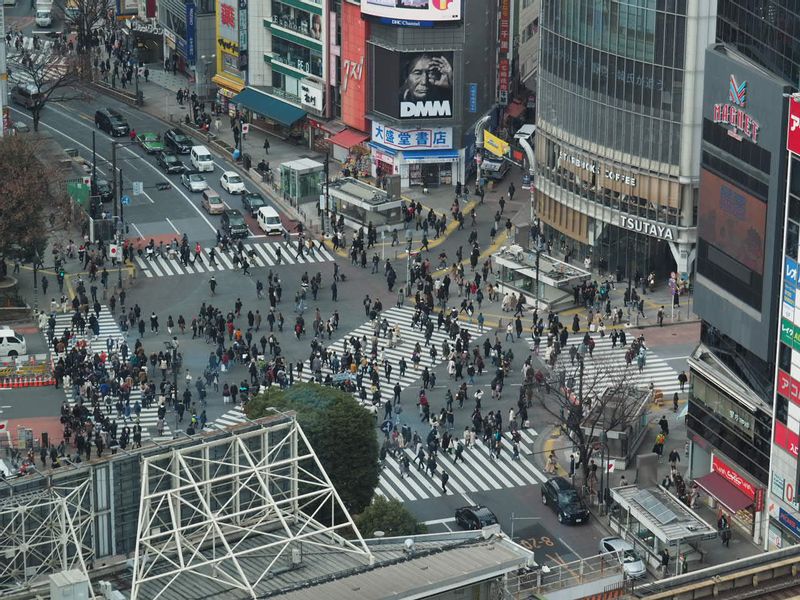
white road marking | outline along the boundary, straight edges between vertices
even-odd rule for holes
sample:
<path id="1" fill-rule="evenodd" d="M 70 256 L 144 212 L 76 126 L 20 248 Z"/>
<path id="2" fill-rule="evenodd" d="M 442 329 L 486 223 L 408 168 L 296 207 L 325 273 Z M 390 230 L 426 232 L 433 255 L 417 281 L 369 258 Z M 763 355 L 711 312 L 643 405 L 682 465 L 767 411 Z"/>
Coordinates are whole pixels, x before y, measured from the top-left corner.
<path id="1" fill-rule="evenodd" d="M 178 235 L 179 234 L 181 233 L 178 229 L 171 221 L 169 218 L 165 218 L 166 221 Z"/>

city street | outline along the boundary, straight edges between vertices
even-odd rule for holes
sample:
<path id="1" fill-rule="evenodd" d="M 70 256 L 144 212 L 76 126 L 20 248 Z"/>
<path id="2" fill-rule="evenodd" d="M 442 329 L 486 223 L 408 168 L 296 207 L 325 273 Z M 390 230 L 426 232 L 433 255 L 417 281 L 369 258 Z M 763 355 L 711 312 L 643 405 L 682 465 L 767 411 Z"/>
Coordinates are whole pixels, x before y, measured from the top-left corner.
<path id="1" fill-rule="evenodd" d="M 283 292 L 277 310 L 285 320 L 284 332 L 278 334 L 283 356 L 294 365 L 295 380 L 312 379 L 309 357 L 312 335 L 292 335 L 296 307 L 293 300 L 304 271 L 311 277 L 320 272 L 322 281 L 317 302 L 308 299 L 307 326 L 318 309 L 323 322 L 338 312 L 339 326 L 323 344 L 342 355 L 346 339 L 371 337 L 375 326 L 362 310 L 365 295 L 384 304 L 381 319 L 401 331 L 401 341 L 393 347 L 381 346 L 381 354 L 395 366 L 403 357 L 409 364 L 406 373 L 380 388 L 382 401 L 391 400 L 394 381 L 400 381 L 402 413 L 392 415 L 396 426 L 407 424 L 424 439 L 429 429 L 421 420 L 416 401 L 424 366 L 437 378 L 435 387 L 427 391 L 432 416 L 444 409 L 446 389 L 457 390 L 441 351 L 435 360 L 428 357 L 424 332 L 413 325 L 413 297 L 396 307 L 397 292 L 388 292 L 381 268 L 376 275 L 323 248 L 313 256 L 297 257 L 295 239 L 262 235 L 248 216 L 250 234 L 243 244 L 253 257 L 250 277 L 234 266 L 229 255 L 218 253 L 217 265 L 210 265 L 209 252 L 214 245 L 220 217 L 205 214 L 199 196 L 180 187 L 178 175 L 167 175 L 137 146 L 125 145 L 118 148 L 118 163 L 124 174 L 123 192 L 132 202 L 123 208 L 129 239 L 142 246 L 152 238 L 157 244 L 187 235 L 190 247 L 199 242 L 203 261 L 185 266 L 175 259 L 134 256 L 138 276 L 127 291 L 126 307 L 139 306 L 144 319 L 154 311 L 161 324 L 159 333 L 147 331 L 141 340 L 147 353 L 162 351 L 171 337 L 166 328 L 167 318 L 193 320 L 204 302 L 231 313 L 238 298 L 244 304 L 235 325 L 247 330 L 246 313 L 259 310 L 264 319 L 259 329 L 253 331 L 254 344 L 267 330 L 268 303 L 257 298 L 256 281 L 266 286 L 269 272 L 279 277 Z M 542 506 L 539 485 L 545 481 L 543 444 L 554 424 L 537 397 L 528 415 L 532 426 L 521 431 L 520 461 L 511 461 L 509 433 L 505 433 L 505 450 L 499 460 L 492 460 L 482 441 L 464 451 L 464 462 L 454 463 L 450 455 L 439 457 L 439 468 L 450 475 L 447 494 L 442 494 L 439 477 L 430 478 L 412 464 L 410 476 L 401 479 L 397 461 L 388 457 L 377 493 L 406 502 L 414 514 L 434 531 L 455 527 L 452 511 L 465 504 L 485 504 L 497 514 L 504 529 L 532 548 L 542 562 L 562 563 L 593 554 L 604 531 L 596 521 L 580 526 L 560 525 L 552 511 Z M 95 110 L 108 106 L 121 112 L 137 132 L 164 132 L 168 127 L 162 119 L 97 94 L 90 101 L 49 104 L 39 126 L 65 147 L 90 161 Z M 650 350 L 646 369 L 632 380 L 646 388 L 651 382 L 669 397 L 678 389 L 677 377 L 696 338 L 696 328 L 677 326 L 643 328 Z M 487 355 L 487 370 L 468 386 L 464 408 L 454 408 L 453 435 L 457 438 L 471 424 L 474 390 L 484 389 L 484 410 L 496 410 L 505 417 L 516 402 L 522 382 L 521 365 L 531 351 L 532 339 L 524 337 L 502 345 L 513 349 L 515 357 L 500 400 L 489 399 L 494 370 Z M 3 417 L 24 422 L 33 418 L 57 417 L 62 401 L 75 402 L 72 390 L 41 389 L 2 391 Z M 482 309 L 486 322 L 482 331 L 475 321 L 459 321 L 481 353 L 484 339 L 503 341 L 510 314 L 502 312 L 500 303 L 484 301 Z M 112 291 L 101 291 L 100 334 L 90 342 L 93 351 L 105 351 L 107 337 L 133 343 L 138 336 L 133 328 L 126 334 L 119 329 L 119 304 L 113 313 L 108 302 Z M 197 378 L 205 369 L 214 346 L 188 332 L 176 331 L 187 372 Z M 156 431 L 158 419 L 156 404 L 141 410 L 142 438 L 165 442 L 186 428 L 188 418 L 179 423 L 177 413 L 169 412 L 161 436 Z M 245 419 L 239 407 L 223 404 L 221 393 L 210 389 L 206 410 L 208 427 L 223 427 Z M 491 246 L 488 234 L 503 189 L 487 195 L 486 204 L 477 208 L 477 233 L 483 261 Z M 209 183 L 230 207 L 241 207 L 241 199 L 222 190 L 218 183 L 221 172 L 233 167 L 226 156 L 214 155 L 215 172 L 206 174 Z M 426 256 L 433 262 L 440 251 L 453 256 L 459 246 L 468 247 L 469 225 L 454 231 Z M 110 178 L 111 137 L 96 131 L 98 172 Z M 610 348 L 610 338 L 596 336 L 595 359 L 624 365 L 624 350 Z M 220 387 L 249 379 L 246 366 L 233 363 L 231 369 L 220 376 Z M 335 260 L 347 279 L 338 285 L 338 301 L 330 299 Z M 82 263 L 70 259 L 65 266 L 74 288 L 77 276 L 86 277 Z M 505 215 L 527 207 L 528 197 L 521 193 L 505 205 Z M 406 273 L 405 261 L 390 248 L 386 255 L 399 273 Z M 70 326 L 71 314 L 56 315 L 56 333 Z M 429 343 L 440 349 L 448 335 L 436 328 Z M 410 360 L 416 343 L 424 348 L 418 368 Z M 648 307 L 656 307 L 668 290 L 648 297 Z M 31 120 L 27 113 L 13 106 L 14 120 Z M 132 181 L 142 181 L 144 194 L 132 195 Z M 429 200 L 445 207 L 453 200 L 445 196 Z M 462 300 L 452 290 L 449 305 L 457 307 Z M 141 393 L 133 389 L 130 403 L 141 402 Z M 45 261 L 45 274 L 54 281 L 52 265 Z M 212 297 L 209 283 L 212 274 L 218 285 Z M 384 421 L 383 409 L 377 409 L 376 426 Z M 620 302 L 622 286 L 611 294 L 615 302 Z M 578 309 L 572 309 L 561 316 L 567 322 Z M 156 187 L 165 181 L 172 186 L 165 191 Z M 306 363 L 300 375 L 295 367 L 298 362 Z M 187 387 L 180 377 L 179 393 Z M 116 273 L 111 271 L 111 287 L 116 281 Z M 30 289 L 31 281 L 23 281 L 23 289 Z M 513 172 L 519 186 L 521 173 Z M 524 320 L 527 332 L 531 313 Z M 414 460 L 412 448 L 404 450 Z M 324 366 L 323 376 L 332 372 Z"/>

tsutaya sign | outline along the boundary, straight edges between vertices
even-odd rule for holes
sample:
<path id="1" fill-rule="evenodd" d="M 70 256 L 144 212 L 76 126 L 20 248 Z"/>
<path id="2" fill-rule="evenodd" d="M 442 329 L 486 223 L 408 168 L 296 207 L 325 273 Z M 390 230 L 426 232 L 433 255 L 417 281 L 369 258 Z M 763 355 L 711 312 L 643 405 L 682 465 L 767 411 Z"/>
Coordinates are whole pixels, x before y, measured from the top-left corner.
<path id="1" fill-rule="evenodd" d="M 745 137 L 756 144 L 760 128 L 759 122 L 749 115 L 746 110 L 748 90 L 746 81 L 738 82 L 735 76 L 731 73 L 729 87 L 729 103 L 719 103 L 714 105 L 713 114 L 714 123 L 722 123 L 729 126 L 728 135 L 741 142 Z"/>
<path id="2" fill-rule="evenodd" d="M 638 218 L 625 215 L 619 215 L 619 226 L 626 229 L 651 236 L 671 241 L 675 241 L 675 233 L 673 228 L 663 225 Z"/>

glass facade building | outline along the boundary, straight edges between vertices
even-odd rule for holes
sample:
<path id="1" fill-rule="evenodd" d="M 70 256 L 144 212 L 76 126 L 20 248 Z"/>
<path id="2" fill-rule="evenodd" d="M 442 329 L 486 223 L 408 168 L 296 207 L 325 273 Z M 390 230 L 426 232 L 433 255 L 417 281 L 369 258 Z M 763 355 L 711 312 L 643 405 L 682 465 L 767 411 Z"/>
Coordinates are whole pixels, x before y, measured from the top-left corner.
<path id="1" fill-rule="evenodd" d="M 714 38 L 699 25 L 714 8 L 699 0 L 575 1 L 542 0 L 540 72 L 538 94 L 536 161 L 538 215 L 555 248 L 580 259 L 590 254 L 595 262 L 602 261 L 620 275 L 655 271 L 661 281 L 673 270 L 688 274 L 693 257 L 697 184 L 699 108 L 693 99 L 700 91 L 697 71 L 702 72 L 702 48 Z"/>

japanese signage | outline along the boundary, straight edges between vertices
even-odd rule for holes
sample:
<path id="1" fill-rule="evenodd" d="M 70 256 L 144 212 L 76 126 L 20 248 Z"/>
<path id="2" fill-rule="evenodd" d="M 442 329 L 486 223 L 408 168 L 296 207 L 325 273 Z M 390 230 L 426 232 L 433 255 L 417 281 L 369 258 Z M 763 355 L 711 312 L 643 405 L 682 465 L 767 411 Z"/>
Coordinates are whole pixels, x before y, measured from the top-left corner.
<path id="1" fill-rule="evenodd" d="M 483 134 L 484 138 L 484 148 L 494 155 L 502 157 L 508 153 L 510 147 L 509 144 L 500 138 L 494 135 L 487 130 L 484 130 Z"/>
<path id="2" fill-rule="evenodd" d="M 468 112 L 473 113 L 477 113 L 478 101 L 478 83 L 468 83 Z"/>
<path id="3" fill-rule="evenodd" d="M 500 0 L 499 37 L 498 35 L 499 47 L 499 51 L 503 53 L 509 53 L 510 31 L 510 0 Z"/>
<path id="4" fill-rule="evenodd" d="M 343 27 L 341 33 L 341 84 L 340 88 L 341 96 L 341 110 L 342 120 L 346 125 L 361 131 L 367 131 L 368 123 L 365 116 L 367 97 L 367 86 L 365 74 L 366 41 L 368 24 L 366 20 L 361 18 L 359 7 L 344 1 L 341 5 L 343 23 L 347 23 L 347 27 Z"/>
<path id="5" fill-rule="evenodd" d="M 240 53 L 246 52 L 248 48 L 248 19 L 247 0 L 239 0 L 238 23 L 238 29 L 239 33 L 238 37 L 239 49 Z"/>
<path id="6" fill-rule="evenodd" d="M 778 519 L 781 524 L 788 529 L 795 535 L 800 539 L 800 524 L 796 518 L 781 507 L 779 510 L 779 517 Z"/>
<path id="7" fill-rule="evenodd" d="M 444 127 L 405 129 L 394 128 L 373 120 L 372 125 L 372 141 L 387 147 L 400 150 L 418 150 L 435 149 L 439 150 L 452 148 L 452 128 Z"/>
<path id="8" fill-rule="evenodd" d="M 239 34 L 238 30 L 239 26 L 238 7 L 237 0 L 222 0 L 219 2 L 218 21 L 218 34 L 220 38 L 239 45 Z"/>
<path id="9" fill-rule="evenodd" d="M 196 60 L 196 6 L 194 2 L 189 2 L 185 5 L 186 27 L 187 59 L 190 64 L 195 64 Z"/>
<path id="10" fill-rule="evenodd" d="M 712 456 L 712 471 L 720 475 L 750 499 L 755 499 L 756 489 L 753 485 L 741 476 L 732 468 L 720 459 L 717 455 Z"/>
<path id="11" fill-rule="evenodd" d="M 401 150 L 452 149 L 452 128 L 429 128 L 403 129 L 395 128 L 373 121 L 372 126 L 372 140 L 388 147 Z"/>
<path id="12" fill-rule="evenodd" d="M 800 155 L 800 100 L 789 98 L 789 109 L 787 141 L 787 149 L 791 152 Z"/>
<path id="13" fill-rule="evenodd" d="M 666 240 L 674 241 L 676 237 L 674 229 L 659 223 L 652 222 L 639 218 L 630 216 L 626 214 L 619 214 L 619 226 L 625 229 L 650 236 Z"/>
<path id="14" fill-rule="evenodd" d="M 316 84 L 308 80 L 305 79 L 300 81 L 300 97 L 302 105 L 309 107 L 318 112 L 322 112 L 324 104 L 323 99 L 324 98 L 322 89 Z"/>
<path id="15" fill-rule="evenodd" d="M 402 20 L 419 21 L 458 21 L 461 17 L 461 0 L 361 0 L 361 12 L 366 15 L 399 20 L 398 25 L 406 25 Z"/>
<path id="16" fill-rule="evenodd" d="M 509 61 L 506 57 L 499 60 L 498 67 L 498 83 L 500 92 L 508 92 L 509 86 Z"/>
<path id="17" fill-rule="evenodd" d="M 775 427 L 774 440 L 777 445 L 785 450 L 796 459 L 798 456 L 798 444 L 799 438 L 798 433 L 792 431 L 785 425 L 778 420 L 775 420 Z"/>
<path id="18" fill-rule="evenodd" d="M 735 75 L 731 73 L 729 84 L 728 103 L 718 103 L 714 105 L 713 116 L 714 122 L 729 125 L 728 134 L 739 142 L 746 138 L 757 144 L 760 127 L 759 123 L 747 112 L 748 90 L 746 81 L 738 81 Z"/>
<path id="19" fill-rule="evenodd" d="M 773 476 L 771 490 L 773 494 L 785 502 L 797 511 L 799 507 L 797 500 L 796 490 L 793 483 L 777 473 L 773 471 Z"/>

